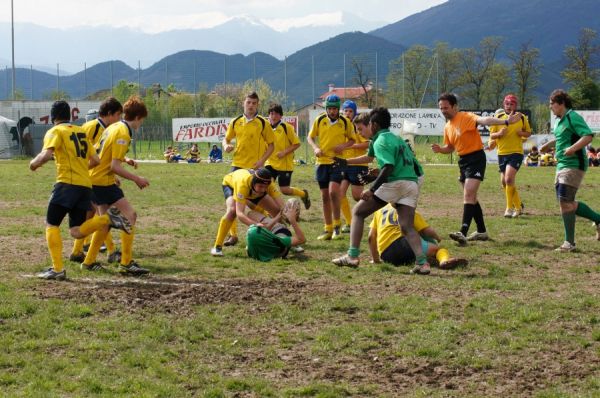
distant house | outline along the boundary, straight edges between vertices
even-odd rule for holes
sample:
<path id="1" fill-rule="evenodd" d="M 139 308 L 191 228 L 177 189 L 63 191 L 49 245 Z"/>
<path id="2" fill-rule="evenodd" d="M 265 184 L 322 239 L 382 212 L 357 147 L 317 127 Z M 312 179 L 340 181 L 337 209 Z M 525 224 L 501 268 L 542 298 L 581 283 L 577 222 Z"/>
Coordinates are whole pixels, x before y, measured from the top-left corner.
<path id="1" fill-rule="evenodd" d="M 327 91 L 320 95 L 319 100 L 325 101 L 326 97 L 330 95 L 335 94 L 343 100 L 349 99 L 354 101 L 360 104 L 361 100 L 365 98 L 365 93 L 370 93 L 373 89 L 373 85 L 370 81 L 364 89 L 362 86 L 354 87 L 337 87 L 333 84 L 328 84 L 328 91 Z"/>
<path id="2" fill-rule="evenodd" d="M 310 110 L 316 110 L 324 113 L 325 109 L 322 103 L 313 102 L 305 105 L 292 111 L 292 114 L 298 115 L 298 132 L 299 136 L 304 137 L 306 136 L 310 128 Z"/>

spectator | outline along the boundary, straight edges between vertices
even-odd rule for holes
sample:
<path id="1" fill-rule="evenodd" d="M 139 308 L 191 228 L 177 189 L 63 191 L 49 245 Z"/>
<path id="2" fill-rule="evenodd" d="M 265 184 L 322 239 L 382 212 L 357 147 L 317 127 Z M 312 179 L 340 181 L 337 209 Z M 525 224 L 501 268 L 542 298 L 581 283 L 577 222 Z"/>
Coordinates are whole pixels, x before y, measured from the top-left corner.
<path id="1" fill-rule="evenodd" d="M 168 146 L 165 152 L 164 153 L 164 157 L 168 164 L 169 163 L 177 163 L 180 161 L 178 160 L 183 160 L 183 157 L 178 153 L 177 149 L 173 148 L 173 146 Z"/>
<path id="2" fill-rule="evenodd" d="M 589 165 L 590 166 L 598 167 L 600 164 L 600 160 L 598 156 L 598 152 L 593 146 L 589 145 L 587 148 L 587 153 L 588 157 Z"/>
<path id="3" fill-rule="evenodd" d="M 199 151 L 198 145 L 194 142 L 191 147 L 186 153 L 185 155 L 188 163 L 198 163 L 200 162 Z"/>
<path id="4" fill-rule="evenodd" d="M 212 148 L 209 154 L 209 162 L 212 163 L 218 163 L 222 162 L 222 151 L 215 143 Z"/>
<path id="5" fill-rule="evenodd" d="M 526 161 L 527 166 L 532 167 L 537 167 L 539 164 L 540 158 L 540 154 L 538 150 L 537 146 L 532 146 L 531 150 L 527 156 Z"/>

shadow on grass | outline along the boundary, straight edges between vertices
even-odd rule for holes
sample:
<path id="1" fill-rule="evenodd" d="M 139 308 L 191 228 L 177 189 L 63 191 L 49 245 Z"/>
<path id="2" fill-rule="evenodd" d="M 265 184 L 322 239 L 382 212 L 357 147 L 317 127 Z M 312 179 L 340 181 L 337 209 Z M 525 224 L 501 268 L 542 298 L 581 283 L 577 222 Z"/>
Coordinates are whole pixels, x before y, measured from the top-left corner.
<path id="1" fill-rule="evenodd" d="M 522 241 L 514 240 L 508 240 L 501 243 L 500 242 L 500 246 L 507 247 L 516 247 L 514 246 L 522 247 L 538 249 L 552 249 L 555 247 L 551 246 L 545 245 L 535 240 Z"/>

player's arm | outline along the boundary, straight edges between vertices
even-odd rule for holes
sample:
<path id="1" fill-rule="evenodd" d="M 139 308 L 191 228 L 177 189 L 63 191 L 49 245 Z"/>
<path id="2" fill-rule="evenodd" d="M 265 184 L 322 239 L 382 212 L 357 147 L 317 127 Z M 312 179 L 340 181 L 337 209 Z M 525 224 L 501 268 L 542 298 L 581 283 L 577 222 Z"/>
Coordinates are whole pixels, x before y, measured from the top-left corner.
<path id="1" fill-rule="evenodd" d="M 363 164 L 372 162 L 375 158 L 367 155 L 363 155 L 363 156 L 352 158 L 346 159 L 346 163 L 349 164 Z"/>
<path id="2" fill-rule="evenodd" d="M 376 191 L 383 183 L 387 182 L 389 176 L 393 171 L 395 165 L 389 164 L 385 164 L 380 171 L 378 176 L 373 183 L 370 189 L 362 191 L 361 198 L 366 201 L 371 199 Z"/>
<path id="3" fill-rule="evenodd" d="M 284 150 L 277 153 L 277 157 L 280 158 L 280 159 L 297 150 L 301 145 L 300 143 L 296 143 L 298 144 L 293 144 L 284 149 Z"/>
<path id="4" fill-rule="evenodd" d="M 290 224 L 294 231 L 294 235 L 292 237 L 291 242 L 292 246 L 297 246 L 305 243 L 306 239 L 304 234 L 297 220 L 296 215 L 297 215 L 295 210 L 291 205 L 286 212 L 286 216 L 289 220 Z"/>
<path id="5" fill-rule="evenodd" d="M 355 142 L 352 138 L 344 143 L 338 145 L 333 148 L 334 152 L 339 154 L 353 146 L 355 143 Z"/>
<path id="6" fill-rule="evenodd" d="M 572 156 L 578 151 L 584 148 L 591 143 L 593 139 L 593 135 L 584 135 L 582 137 L 569 147 L 565 149 L 564 154 L 566 156 Z"/>
<path id="7" fill-rule="evenodd" d="M 425 240 L 432 243 L 437 243 L 441 241 L 442 239 L 434 228 L 430 226 L 429 226 L 419 231 L 418 230 L 419 235 Z"/>
<path id="8" fill-rule="evenodd" d="M 53 158 L 54 152 L 54 148 L 47 148 L 43 150 L 37 155 L 37 156 L 30 161 L 29 167 L 31 171 L 34 171 L 42 166 L 47 162 Z"/>
<path id="9" fill-rule="evenodd" d="M 313 152 L 315 156 L 322 156 L 323 154 L 322 150 L 320 148 L 316 143 L 311 135 L 309 134 L 307 138 L 307 141 L 312 148 L 313 148 Z"/>
<path id="10" fill-rule="evenodd" d="M 230 153 L 234 148 L 234 147 L 231 143 L 231 142 L 235 137 L 233 122 L 229 124 L 226 134 L 222 142 L 222 146 L 224 151 Z"/>
<path id="11" fill-rule="evenodd" d="M 145 188 L 145 187 L 149 186 L 149 181 L 145 178 L 137 175 L 126 170 L 122 166 L 122 160 L 113 158 L 111 162 L 111 169 L 116 175 L 134 182 L 141 189 Z"/>
<path id="12" fill-rule="evenodd" d="M 377 228 L 373 227 L 369 230 L 368 238 L 369 248 L 373 263 L 379 263 L 381 262 L 380 257 L 378 250 L 377 243 L 377 236 L 378 238 Z"/>
<path id="13" fill-rule="evenodd" d="M 99 165 L 100 163 L 100 159 L 96 152 L 92 155 L 91 155 L 88 161 L 88 169 L 91 169 Z"/>
<path id="14" fill-rule="evenodd" d="M 539 148 L 539 152 L 544 153 L 546 153 L 550 151 L 555 148 L 556 142 L 556 140 L 554 139 L 545 143 Z"/>
<path id="15" fill-rule="evenodd" d="M 489 150 L 493 150 L 497 146 L 496 141 L 495 139 L 490 139 L 488 142 L 487 147 L 485 149 Z"/>
<path id="16" fill-rule="evenodd" d="M 245 213 L 246 204 L 244 202 L 240 202 L 236 200 L 235 203 L 236 216 L 241 222 L 249 226 L 253 224 L 258 224 L 256 225 L 264 226 L 260 223 L 256 223 L 252 218 L 248 217 Z"/>
<path id="17" fill-rule="evenodd" d="M 267 145 L 267 149 L 261 158 L 254 164 L 253 168 L 256 169 L 263 167 L 265 162 L 269 159 L 274 150 L 274 143 L 271 142 L 271 143 Z"/>
<path id="18" fill-rule="evenodd" d="M 507 132 L 507 128 L 505 127 L 496 132 L 490 133 L 490 138 L 494 140 L 501 138 L 505 136 Z"/>
<path id="19" fill-rule="evenodd" d="M 436 143 L 435 143 L 431 145 L 431 148 L 434 153 L 448 154 L 453 152 L 454 150 L 454 146 L 450 144 L 446 144 L 442 146 Z"/>
<path id="20" fill-rule="evenodd" d="M 507 118 L 509 119 L 502 119 L 490 116 L 486 117 L 477 117 L 476 122 L 477 125 L 486 126 L 501 125 L 505 125 L 507 126 L 514 123 L 520 121 L 522 116 L 521 113 L 514 113 Z"/>

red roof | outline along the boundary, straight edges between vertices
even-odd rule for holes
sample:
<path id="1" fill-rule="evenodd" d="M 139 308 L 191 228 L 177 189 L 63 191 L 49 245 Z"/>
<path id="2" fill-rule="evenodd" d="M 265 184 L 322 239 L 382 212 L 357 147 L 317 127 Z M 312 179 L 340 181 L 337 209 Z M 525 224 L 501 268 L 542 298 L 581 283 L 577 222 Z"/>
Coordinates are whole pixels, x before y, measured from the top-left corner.
<path id="1" fill-rule="evenodd" d="M 344 88 L 337 87 L 329 91 L 324 92 L 319 98 L 324 101 L 327 96 L 334 94 L 338 96 L 343 99 L 355 99 L 359 98 L 365 94 L 365 90 L 361 87 L 348 87 Z M 367 91 L 371 91 L 372 87 L 368 86 L 366 88 Z"/>

